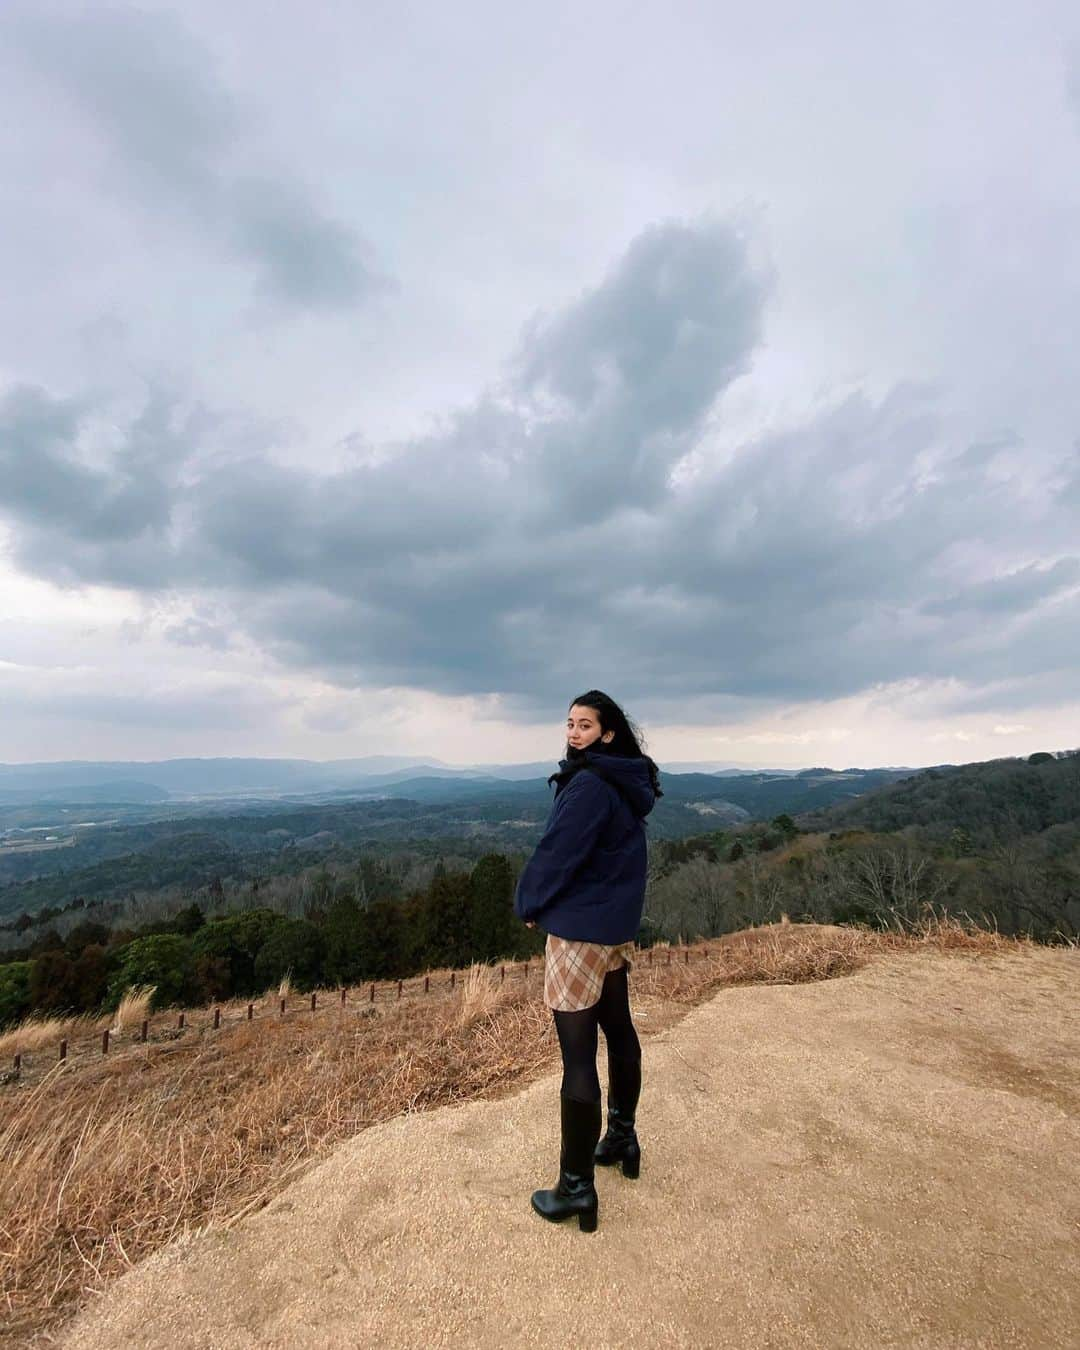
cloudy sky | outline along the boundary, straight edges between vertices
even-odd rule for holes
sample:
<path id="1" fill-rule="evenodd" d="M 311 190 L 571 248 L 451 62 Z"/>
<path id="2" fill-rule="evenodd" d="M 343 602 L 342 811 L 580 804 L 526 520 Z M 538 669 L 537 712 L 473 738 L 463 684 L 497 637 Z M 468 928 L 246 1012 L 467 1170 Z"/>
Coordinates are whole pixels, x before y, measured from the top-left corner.
<path id="1" fill-rule="evenodd" d="M 191 0 L 126 6 L 5 0 L 0 28 L 0 761 L 238 755 L 430 754 L 453 764 L 558 758 L 568 700 L 592 686 L 608 690 L 643 728 L 654 758 L 790 766 L 954 763 L 1080 745 L 1080 17 L 1072 0 L 698 3 L 358 3 Z"/>

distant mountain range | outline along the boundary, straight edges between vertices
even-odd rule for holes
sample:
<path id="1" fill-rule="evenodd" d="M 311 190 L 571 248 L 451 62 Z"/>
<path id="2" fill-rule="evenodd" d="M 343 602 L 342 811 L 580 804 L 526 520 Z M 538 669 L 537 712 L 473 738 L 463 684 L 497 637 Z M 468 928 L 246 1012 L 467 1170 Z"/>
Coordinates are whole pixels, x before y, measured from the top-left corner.
<path id="1" fill-rule="evenodd" d="M 557 761 L 504 765 L 451 766 L 432 758 L 378 755 L 333 761 L 259 758 L 186 758 L 155 761 L 82 761 L 0 764 L 0 804 L 14 805 L 41 802 L 92 803 L 145 803 L 222 798 L 243 799 L 383 794 L 427 796 L 433 789 L 441 796 L 452 786 L 454 796 L 472 795 L 471 789 L 503 789 L 505 784 L 545 778 L 557 768 Z M 837 772 L 832 770 L 757 769 L 740 764 L 671 762 L 661 765 L 661 775 L 699 778 L 719 775 L 773 780 Z M 907 767 L 881 770 L 847 770 L 843 773 L 885 773 L 891 778 L 916 771 Z"/>
<path id="2" fill-rule="evenodd" d="M 476 777 L 477 770 L 451 768 L 423 757 L 370 756 L 364 758 L 322 762 L 298 759 L 252 758 L 182 758 L 153 761 L 82 761 L 0 764 L 0 800 L 22 800 L 61 799 L 59 793 L 73 794 L 63 799 L 76 801 L 103 800 L 101 789 L 112 791 L 114 801 L 148 800 L 147 791 L 178 798 L 318 792 L 353 788 L 364 790 L 422 772 L 426 776 Z"/>

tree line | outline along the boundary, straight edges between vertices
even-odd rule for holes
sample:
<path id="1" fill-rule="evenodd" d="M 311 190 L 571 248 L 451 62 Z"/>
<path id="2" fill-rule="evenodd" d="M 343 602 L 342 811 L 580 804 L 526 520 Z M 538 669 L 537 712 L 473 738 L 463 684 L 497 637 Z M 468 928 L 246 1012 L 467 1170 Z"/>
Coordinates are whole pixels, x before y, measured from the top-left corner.
<path id="1" fill-rule="evenodd" d="M 962 918 L 1009 935 L 1025 935 L 1044 943 L 1080 940 L 1080 819 L 1056 824 L 1033 834 L 1009 836 L 979 848 L 965 829 L 953 825 L 944 835 L 911 827 L 900 833 L 858 829 L 804 832 L 787 816 L 768 824 L 759 822 L 679 841 L 662 850 L 650 877 L 647 910 L 649 930 L 671 940 L 712 937 L 781 919 L 831 924 L 861 924 L 880 929 L 913 925 L 929 910 Z"/>
<path id="2" fill-rule="evenodd" d="M 504 854 L 483 855 L 470 869 L 457 869 L 437 861 L 429 885 L 403 895 L 393 871 L 378 861 L 365 860 L 356 870 L 338 876 L 324 867 L 300 887 L 302 913 L 293 915 L 259 902 L 259 891 L 249 886 L 231 896 L 237 910 L 210 918 L 197 900 L 170 915 L 132 927 L 112 927 L 96 918 L 82 919 L 63 937 L 54 929 L 47 930 L 21 958 L 0 963 L 0 1026 L 10 1025 L 32 1015 L 114 1011 L 126 990 L 135 985 L 156 985 L 152 1006 L 190 1005 L 260 994 L 288 974 L 293 986 L 303 991 L 405 977 L 427 969 L 534 955 L 543 947 L 543 933 L 525 928 L 513 913 L 514 867 Z M 217 876 L 207 885 L 205 901 L 229 906 L 225 883 Z"/>

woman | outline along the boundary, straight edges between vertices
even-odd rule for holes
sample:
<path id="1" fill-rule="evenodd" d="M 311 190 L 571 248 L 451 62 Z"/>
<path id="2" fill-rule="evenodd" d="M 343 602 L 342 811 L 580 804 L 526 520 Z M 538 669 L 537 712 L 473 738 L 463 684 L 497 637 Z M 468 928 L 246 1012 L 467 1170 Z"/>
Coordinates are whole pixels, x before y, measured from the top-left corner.
<path id="1" fill-rule="evenodd" d="M 559 771 L 547 780 L 557 784 L 555 799 L 544 833 L 517 882 L 514 911 L 530 928 L 538 924 L 546 932 L 544 1002 L 552 1011 L 562 1053 L 560 1178 L 554 1188 L 533 1192 L 532 1207 L 543 1217 L 555 1222 L 577 1214 L 581 1231 L 596 1230 L 598 1207 L 593 1165 L 621 1162 L 625 1177 L 639 1176 L 640 1150 L 634 1126 L 641 1081 L 641 1053 L 628 1002 L 628 971 L 644 903 L 647 857 L 644 820 L 661 794 L 657 765 L 641 750 L 639 735 L 617 704 L 601 691 L 592 690 L 572 702 L 567 719 L 567 750 Z M 601 1090 L 596 1068 L 599 1025 L 605 1033 L 608 1069 L 608 1130 L 602 1141 Z"/>

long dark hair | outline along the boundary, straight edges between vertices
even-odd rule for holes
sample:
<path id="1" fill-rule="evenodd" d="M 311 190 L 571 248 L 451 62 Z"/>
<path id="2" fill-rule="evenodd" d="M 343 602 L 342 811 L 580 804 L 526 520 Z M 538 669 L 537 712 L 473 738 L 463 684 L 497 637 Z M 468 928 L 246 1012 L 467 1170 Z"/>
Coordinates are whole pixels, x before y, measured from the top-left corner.
<path id="1" fill-rule="evenodd" d="M 641 731 L 616 702 L 602 691 L 594 689 L 571 700 L 567 714 L 575 705 L 588 707 L 596 713 L 601 729 L 601 736 L 611 730 L 615 733 L 611 742 L 600 748 L 613 754 L 631 758 L 639 757 L 645 760 L 648 766 L 651 786 L 657 798 L 664 795 L 660 785 L 658 767 L 651 757 L 644 752 L 645 739 Z M 581 756 L 582 752 L 576 751 L 567 742 L 565 758 L 572 762 Z M 593 749 L 602 744 L 599 739 L 588 748 Z"/>

